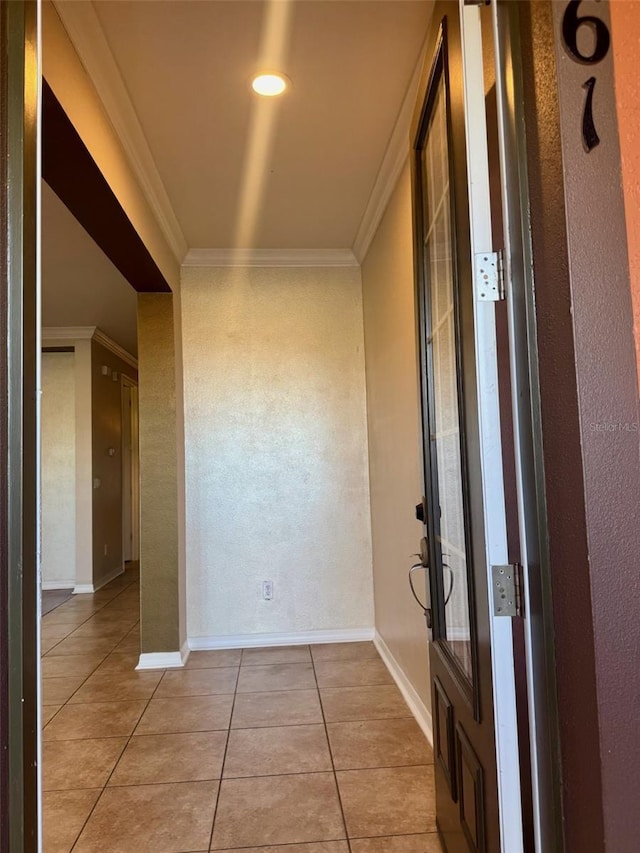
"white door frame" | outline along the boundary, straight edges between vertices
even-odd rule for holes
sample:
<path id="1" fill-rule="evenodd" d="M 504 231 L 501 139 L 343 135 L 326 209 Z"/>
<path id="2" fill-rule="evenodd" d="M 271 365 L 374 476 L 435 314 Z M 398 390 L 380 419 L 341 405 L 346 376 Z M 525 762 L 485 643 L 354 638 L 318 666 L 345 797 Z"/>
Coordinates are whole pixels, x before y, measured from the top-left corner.
<path id="1" fill-rule="evenodd" d="M 480 282 L 476 280 L 475 255 L 493 252 L 482 43 L 480 10 L 459 0 L 462 43 L 471 248 L 473 275 L 473 291 L 479 428 L 489 606 L 498 794 L 501 847 L 502 853 L 521 853 L 523 849 L 523 831 L 512 622 L 510 618 L 493 616 L 491 566 L 508 564 L 507 534 L 499 398 L 495 302 L 479 300 Z"/>

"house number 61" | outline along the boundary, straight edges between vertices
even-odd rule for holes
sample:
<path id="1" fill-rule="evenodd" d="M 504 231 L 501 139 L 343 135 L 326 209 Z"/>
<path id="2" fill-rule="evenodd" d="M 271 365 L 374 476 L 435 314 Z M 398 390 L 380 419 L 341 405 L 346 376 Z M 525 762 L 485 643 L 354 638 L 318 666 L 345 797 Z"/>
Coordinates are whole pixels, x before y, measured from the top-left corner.
<path id="1" fill-rule="evenodd" d="M 586 65 L 595 65 L 604 59 L 610 48 L 610 34 L 605 22 L 593 15 L 579 15 L 579 7 L 582 0 L 570 0 L 565 11 L 562 22 L 562 34 L 565 47 L 567 51 L 576 62 Z M 593 115 L 593 95 L 596 82 L 595 76 L 590 76 L 583 85 L 586 90 L 586 95 L 582 125 L 583 142 L 587 153 L 597 146 L 600 140 L 596 130 Z M 578 34 L 581 27 L 587 27 L 592 30 L 595 41 L 591 54 L 583 52 L 578 45 Z"/>

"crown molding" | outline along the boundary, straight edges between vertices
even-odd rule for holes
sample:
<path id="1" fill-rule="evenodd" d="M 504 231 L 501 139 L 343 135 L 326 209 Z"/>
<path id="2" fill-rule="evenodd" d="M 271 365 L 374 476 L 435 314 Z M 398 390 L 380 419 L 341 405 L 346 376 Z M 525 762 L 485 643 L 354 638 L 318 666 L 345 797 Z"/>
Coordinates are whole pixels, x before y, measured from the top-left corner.
<path id="1" fill-rule="evenodd" d="M 364 260 L 381 221 L 393 191 L 409 156 L 410 148 L 410 131 L 424 59 L 424 46 L 423 44 L 411 79 L 405 94 L 399 113 L 359 227 L 352 249 L 359 263 Z"/>
<path id="2" fill-rule="evenodd" d="M 92 3 L 88 2 L 59 2 L 53 0 L 57 12 L 112 124 L 155 218 L 177 261 L 181 263 L 187 251 L 187 244 L 120 72 Z"/>
<path id="3" fill-rule="evenodd" d="M 57 340 L 88 340 L 92 339 L 97 329 L 97 326 L 74 326 L 70 327 L 42 327 L 41 336 L 42 341 Z"/>
<path id="4" fill-rule="evenodd" d="M 121 346 L 114 341 L 97 327 L 93 336 L 93 340 L 104 347 L 130 366 L 137 370 L 138 366 L 138 360 Z"/>
<path id="5" fill-rule="evenodd" d="M 138 360 L 121 346 L 114 341 L 96 326 L 76 326 L 72 327 L 42 327 L 41 341 L 64 341 L 93 340 L 107 349 L 123 361 L 137 370 L 138 366 Z"/>
<path id="6" fill-rule="evenodd" d="M 359 263 L 353 252 L 349 249 L 190 249 L 183 262 L 184 267 L 358 267 Z"/>

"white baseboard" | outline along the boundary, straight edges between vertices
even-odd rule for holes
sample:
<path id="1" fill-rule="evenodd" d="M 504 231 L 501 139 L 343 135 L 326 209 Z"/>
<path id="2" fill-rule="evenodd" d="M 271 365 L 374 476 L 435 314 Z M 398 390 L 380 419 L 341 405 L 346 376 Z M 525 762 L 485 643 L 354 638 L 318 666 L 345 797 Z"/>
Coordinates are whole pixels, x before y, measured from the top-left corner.
<path id="1" fill-rule="evenodd" d="M 58 590 L 73 590 L 75 582 L 74 579 L 67 579 L 69 580 L 49 581 L 41 581 L 41 588 L 43 591 Z"/>
<path id="2" fill-rule="evenodd" d="M 124 565 L 115 568 L 97 584 L 75 584 L 73 591 L 74 594 L 91 594 L 97 592 L 97 591 L 125 572 Z"/>
<path id="3" fill-rule="evenodd" d="M 398 687 L 417 722 L 431 745 L 433 747 L 433 734 L 432 717 L 430 712 L 407 677 L 403 670 L 378 632 L 375 632 L 374 642 L 382 659 Z"/>
<path id="4" fill-rule="evenodd" d="M 141 653 L 135 670 L 147 670 L 166 669 L 181 668 L 185 665 L 189 652 L 184 646 L 181 651 L 153 653 Z"/>
<path id="5" fill-rule="evenodd" d="M 188 646 L 190 650 L 208 650 L 297 645 L 303 645 L 317 643 L 331 643 L 369 641 L 373 640 L 375 632 L 373 628 L 359 629 L 325 630 L 285 633 L 271 633 L 236 635 L 226 635 L 203 637 L 189 637 Z"/>

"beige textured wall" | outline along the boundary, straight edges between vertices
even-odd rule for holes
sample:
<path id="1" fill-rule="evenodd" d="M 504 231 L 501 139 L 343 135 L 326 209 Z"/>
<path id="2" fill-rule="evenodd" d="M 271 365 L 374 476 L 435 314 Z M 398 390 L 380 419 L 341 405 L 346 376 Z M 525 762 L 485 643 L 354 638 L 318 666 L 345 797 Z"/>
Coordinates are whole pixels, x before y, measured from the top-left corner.
<path id="1" fill-rule="evenodd" d="M 138 333 L 140 486 L 141 508 L 140 552 L 141 600 L 141 653 L 174 652 L 180 650 L 180 607 L 178 497 L 176 423 L 176 385 L 173 298 L 172 294 L 140 294 L 138 298 Z"/>
<path id="2" fill-rule="evenodd" d="M 75 555 L 76 523 L 75 478 L 76 474 L 75 455 L 76 448 L 75 433 L 75 376 L 74 353 L 46 353 L 42 354 L 41 449 L 42 507 L 42 584 L 44 589 L 71 588 L 75 585 Z"/>
<path id="3" fill-rule="evenodd" d="M 190 637 L 370 628 L 373 624 L 364 362 L 360 271 L 356 268 L 313 269 L 185 268 L 181 279 L 185 387 L 188 629 Z M 263 601 L 262 580 L 274 581 L 275 599 Z"/>
<path id="4" fill-rule="evenodd" d="M 400 178 L 362 267 L 369 440 L 369 451 L 376 629 L 426 706 L 430 707 L 427 635 L 423 614 L 409 592 L 406 572 L 413 561 L 409 556 L 418 550 L 423 527 L 415 520 L 415 505 L 422 496 L 419 404 L 415 331 L 411 197 L 410 172 L 408 164 Z"/>
<path id="5" fill-rule="evenodd" d="M 137 381 L 137 371 L 99 343 L 92 341 L 91 347 L 92 447 L 93 494 L 93 583 L 96 589 L 123 570 L 122 483 L 122 402 L 120 377 L 122 372 Z M 102 366 L 108 367 L 108 375 L 102 375 Z M 114 456 L 108 454 L 111 447 L 114 451 Z M 113 379 L 114 371 L 117 378 Z"/>
<path id="6" fill-rule="evenodd" d="M 51 1 L 44 0 L 42 7 L 42 52 L 43 74 L 140 236 L 172 288 L 177 287 L 179 282 L 179 264 L 168 245 L 130 165 L 95 89 L 78 56 Z"/>

